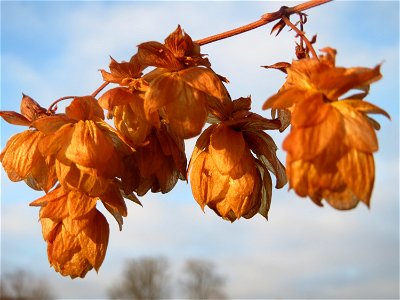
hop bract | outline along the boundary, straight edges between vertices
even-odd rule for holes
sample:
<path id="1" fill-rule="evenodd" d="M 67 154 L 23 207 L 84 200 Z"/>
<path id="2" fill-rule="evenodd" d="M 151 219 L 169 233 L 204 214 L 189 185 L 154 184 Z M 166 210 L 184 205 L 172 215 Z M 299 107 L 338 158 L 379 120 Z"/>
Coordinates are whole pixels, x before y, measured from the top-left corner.
<path id="1" fill-rule="evenodd" d="M 329 204 L 338 209 L 352 209 L 361 201 L 369 205 L 375 175 L 373 153 L 378 150 L 377 138 L 374 129 L 379 129 L 379 124 L 368 116 L 369 113 L 377 113 L 390 117 L 385 111 L 368 102 L 362 100 L 367 94 L 371 83 L 381 78 L 380 66 L 373 68 L 344 68 L 335 66 L 335 50 L 327 47 L 326 54 L 319 59 L 306 58 L 293 62 L 287 70 L 288 76 L 286 82 L 279 92 L 267 100 L 262 108 L 291 109 L 291 131 L 283 143 L 283 149 L 287 151 L 286 167 L 290 185 L 301 197 L 309 196 L 316 204 L 321 205 L 322 198 L 326 200 Z M 338 98 L 353 89 L 359 89 L 360 93 L 348 96 L 344 99 Z"/>

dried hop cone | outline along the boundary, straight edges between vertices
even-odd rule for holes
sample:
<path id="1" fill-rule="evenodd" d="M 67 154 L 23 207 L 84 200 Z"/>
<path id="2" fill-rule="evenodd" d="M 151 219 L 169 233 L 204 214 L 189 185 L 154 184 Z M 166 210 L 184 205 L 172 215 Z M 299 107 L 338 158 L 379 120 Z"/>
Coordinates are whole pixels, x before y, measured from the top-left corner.
<path id="1" fill-rule="evenodd" d="M 141 196 L 149 191 L 167 193 L 174 187 L 178 179 L 186 180 L 186 158 L 183 139 L 174 134 L 166 124 L 162 123 L 155 126 L 147 120 L 144 110 L 144 96 L 148 86 L 147 81 L 141 77 L 141 66 L 135 54 L 129 62 L 123 62 L 119 63 L 112 59 L 110 66 L 110 73 L 103 71 L 103 79 L 109 82 L 117 83 L 121 86 L 106 91 L 99 99 L 99 105 L 109 111 L 109 117 L 113 117 L 115 126 L 120 135 L 126 143 L 134 149 L 134 153 L 123 160 L 128 169 L 134 191 Z"/>
<path id="2" fill-rule="evenodd" d="M 286 183 L 285 170 L 283 166 L 276 157 L 276 145 L 262 129 L 278 129 L 281 124 L 263 118 L 248 111 L 249 98 L 241 98 L 233 103 L 231 110 L 230 121 L 228 117 L 217 124 L 212 125 L 204 131 L 197 141 L 195 149 L 192 155 L 189 168 L 191 185 L 194 197 L 203 210 L 206 205 L 223 218 L 233 221 L 241 217 L 251 218 L 258 212 L 267 218 L 271 200 L 272 183 L 269 171 L 277 175 L 277 188 L 281 187 Z M 245 106 L 245 109 L 237 109 Z M 255 152 L 255 158 L 251 151 Z"/>
<path id="3" fill-rule="evenodd" d="M 131 150 L 119 137 L 116 131 L 109 126 L 104 120 L 104 112 L 93 97 L 88 96 L 75 98 L 66 109 L 66 114 L 44 117 L 31 124 L 46 135 L 39 144 L 39 151 L 46 156 L 55 156 L 55 166 L 58 180 L 63 187 L 67 189 L 79 190 L 93 197 L 102 195 L 108 190 L 109 186 L 115 184 L 114 177 L 124 178 L 124 172 L 123 157 L 130 154 Z"/>
<path id="4" fill-rule="evenodd" d="M 319 206 L 324 198 L 332 207 L 339 209 L 352 209 L 361 201 L 369 205 L 374 182 L 374 161 L 372 153 L 378 150 L 378 144 L 375 130 L 379 129 L 379 124 L 367 114 L 381 114 L 390 117 L 385 111 L 374 105 L 362 100 L 368 93 L 370 84 L 380 79 L 381 75 L 379 65 L 374 68 L 344 68 L 335 66 L 335 60 L 336 50 L 327 47 L 319 60 L 315 58 L 308 58 L 295 61 L 287 69 L 287 80 L 279 92 L 266 101 L 263 108 L 286 109 L 291 110 L 291 131 L 283 143 L 283 149 L 287 151 L 286 167 L 290 186 L 302 197 L 309 197 Z M 354 89 L 362 91 L 343 99 L 338 98 Z"/>
<path id="5" fill-rule="evenodd" d="M 65 276 L 69 276 L 72 278 L 79 277 L 83 278 L 90 269 L 94 268 L 97 272 L 105 257 L 108 243 L 109 233 L 109 225 L 105 218 L 96 208 L 97 198 L 90 197 L 78 191 L 66 190 L 59 186 L 44 196 L 34 201 L 29 205 L 42 207 L 39 215 L 42 226 L 43 237 L 47 244 L 48 259 L 51 265 L 58 272 Z"/>
<path id="6" fill-rule="evenodd" d="M 201 131 L 207 119 L 209 104 L 213 102 L 223 103 L 228 98 L 228 94 L 218 75 L 211 70 L 209 61 L 200 54 L 200 47 L 179 27 L 166 38 L 164 44 L 156 42 L 147 42 L 139 45 L 137 56 L 139 63 L 143 66 L 153 66 L 157 68 L 142 77 L 149 84 L 144 97 L 144 109 L 147 120 L 157 127 L 163 122 L 168 125 L 172 133 L 184 139 L 197 136 Z"/>

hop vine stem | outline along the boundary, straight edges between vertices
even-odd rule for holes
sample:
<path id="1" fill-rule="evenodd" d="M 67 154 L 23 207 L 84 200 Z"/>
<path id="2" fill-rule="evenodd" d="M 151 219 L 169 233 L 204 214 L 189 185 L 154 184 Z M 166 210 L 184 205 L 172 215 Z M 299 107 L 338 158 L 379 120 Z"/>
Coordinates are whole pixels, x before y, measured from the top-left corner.
<path id="1" fill-rule="evenodd" d="M 57 109 L 57 104 L 62 101 L 65 100 L 76 98 L 78 96 L 66 96 L 62 97 L 56 100 L 51 104 L 47 110 L 47 113 L 52 113 L 56 111 Z"/>
<path id="2" fill-rule="evenodd" d="M 318 56 L 315 51 L 311 43 L 302 31 L 298 29 L 295 25 L 291 23 L 289 19 L 285 16 L 282 16 L 282 19 L 285 23 L 288 26 L 293 30 L 300 36 L 307 46 L 307 47 L 311 52 L 314 58 L 318 60 L 319 60 Z"/>
<path id="3" fill-rule="evenodd" d="M 256 21 L 240 27 L 221 33 L 201 39 L 196 41 L 200 46 L 208 44 L 240 34 L 260 27 L 277 20 L 282 19 L 283 16 L 290 16 L 291 14 L 298 13 L 311 8 L 333 1 L 334 0 L 316 0 L 312 1 L 308 1 L 292 7 L 283 7 L 279 10 L 275 12 L 262 15 L 260 19 Z"/>

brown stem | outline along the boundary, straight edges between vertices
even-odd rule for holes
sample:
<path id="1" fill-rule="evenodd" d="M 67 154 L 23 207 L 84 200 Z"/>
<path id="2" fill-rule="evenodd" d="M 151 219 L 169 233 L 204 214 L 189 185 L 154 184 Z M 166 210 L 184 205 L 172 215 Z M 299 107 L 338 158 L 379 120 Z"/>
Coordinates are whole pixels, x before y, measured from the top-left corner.
<path id="1" fill-rule="evenodd" d="M 53 113 L 55 112 L 57 108 L 54 106 L 58 105 L 56 104 L 64 100 L 76 98 L 78 96 L 66 96 L 62 97 L 56 100 L 51 104 L 47 110 L 48 115 L 49 113 Z M 56 108 L 53 108 L 54 107 Z"/>
<path id="2" fill-rule="evenodd" d="M 96 97 L 98 93 L 102 91 L 102 90 L 110 83 L 106 81 L 104 83 L 91 94 L 91 96 Z"/>
<path id="3" fill-rule="evenodd" d="M 286 16 L 282 16 L 282 20 L 284 21 L 286 25 L 293 29 L 302 39 L 305 43 L 307 47 L 311 52 L 314 58 L 318 60 L 318 56 L 315 51 L 311 43 L 305 35 L 303 31 L 300 30 L 292 23 L 290 21 Z"/>
<path id="4" fill-rule="evenodd" d="M 205 38 L 195 41 L 195 42 L 201 46 L 207 44 L 220 40 L 227 38 L 249 31 L 267 24 L 274 21 L 282 18 L 282 16 L 288 16 L 292 14 L 296 13 L 333 1 L 331 0 L 314 0 L 312 1 L 308 1 L 304 3 L 297 5 L 293 7 L 281 7 L 281 9 L 275 12 L 271 13 L 267 13 L 263 15 L 259 20 L 251 23 L 228 31 Z"/>

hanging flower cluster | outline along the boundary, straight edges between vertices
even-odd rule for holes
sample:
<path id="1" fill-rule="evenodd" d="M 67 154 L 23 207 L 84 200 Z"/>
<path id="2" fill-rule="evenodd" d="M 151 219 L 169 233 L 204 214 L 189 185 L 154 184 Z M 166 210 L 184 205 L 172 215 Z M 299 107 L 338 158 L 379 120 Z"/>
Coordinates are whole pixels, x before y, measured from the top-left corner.
<path id="1" fill-rule="evenodd" d="M 385 111 L 363 99 L 368 93 L 371 83 L 380 79 L 381 75 L 379 65 L 372 69 L 359 67 L 353 68 L 335 67 L 335 59 L 336 51 L 330 48 L 322 49 L 326 54 L 319 58 L 306 58 L 293 62 L 286 70 L 288 74 L 286 82 L 276 95 L 269 98 L 264 104 L 263 108 L 285 109 L 291 112 L 290 124 L 292 128 L 283 143 L 283 148 L 287 153 L 286 164 L 290 187 L 294 189 L 298 195 L 311 198 L 316 204 L 322 206 L 322 199 L 326 200 L 332 207 L 339 209 L 350 209 L 356 207 L 360 200 L 369 206 L 374 180 L 374 161 L 372 153 L 378 150 L 377 138 L 375 132 L 380 126 L 376 121 L 367 115 L 372 113 L 385 115 L 390 118 Z M 348 96 L 344 99 L 338 98 L 354 89 L 361 91 Z"/>
<path id="2" fill-rule="evenodd" d="M 214 117 L 215 122 L 202 133 L 198 139 L 189 166 L 192 191 L 195 199 L 204 210 L 205 204 L 223 218 L 233 221 L 241 217 L 250 218 L 259 213 L 267 218 L 271 202 L 272 188 L 272 181 L 269 172 L 276 175 L 276 187 L 281 189 L 286 183 L 286 175 L 284 167 L 276 156 L 277 147 L 272 139 L 264 130 L 272 130 L 280 128 L 280 122 L 276 120 L 269 120 L 250 112 L 251 98 L 241 98 L 232 102 L 229 112 L 220 110 L 219 117 Z"/>
<path id="3" fill-rule="evenodd" d="M 11 125 L 27 126 L 26 130 L 11 137 L 0 155 L 2 165 L 11 181 L 25 181 L 32 189 L 44 191 L 45 195 L 29 204 L 40 207 L 39 216 L 51 266 L 64 276 L 83 277 L 93 268 L 98 271 L 105 257 L 109 236 L 109 225 L 104 215 L 96 208 L 99 201 L 115 219 L 121 229 L 127 213 L 126 199 L 141 204 L 137 197 L 145 195 L 148 191 L 166 193 L 172 190 L 179 179 L 185 181 L 189 178 L 194 198 L 203 210 L 207 206 L 219 216 L 232 222 L 240 218 L 251 218 L 258 213 L 267 218 L 271 203 L 272 187 L 281 188 L 288 182 L 298 195 L 311 198 L 319 206 L 324 199 L 336 209 L 352 209 L 361 201 L 369 205 L 374 181 L 374 166 L 373 153 L 379 149 L 375 132 L 380 125 L 367 114 L 376 113 L 390 117 L 385 111 L 362 99 L 368 94 L 370 84 L 381 78 L 380 66 L 373 68 L 344 68 L 335 66 L 335 50 L 326 47 L 322 56 L 310 55 L 315 38 L 310 42 L 298 31 L 301 40 L 296 49 L 297 60 L 290 63 L 279 63 L 271 66 L 287 73 L 287 80 L 279 91 L 265 102 L 263 109 L 272 108 L 272 120 L 251 112 L 251 97 L 232 100 L 225 86 L 228 81 L 214 72 L 208 59 L 200 51 L 200 44 L 194 41 L 179 27 L 162 42 L 147 42 L 139 45 L 137 53 L 127 62 L 118 62 L 111 58 L 109 71 L 101 70 L 105 85 L 112 83 L 116 85 L 97 98 L 98 91 L 88 96 L 74 97 L 63 113 L 57 113 L 54 107 L 58 100 L 48 109 L 42 107 L 30 97 L 23 95 L 20 112 L 1 111 L 0 116 Z M 277 156 L 277 146 L 266 130 L 284 131 L 290 125 L 290 132 L 282 144 L 286 153 L 286 169 Z M 188 166 L 184 140 L 197 136 L 197 141 Z M 296 28 L 283 14 L 281 19 L 272 29 L 279 32 L 287 25 Z M 352 89 L 359 89 L 361 93 L 339 99 Z M 304 14 L 299 14 L 301 31 L 305 21 Z M 114 122 L 114 127 L 106 120 L 106 116 Z"/>

